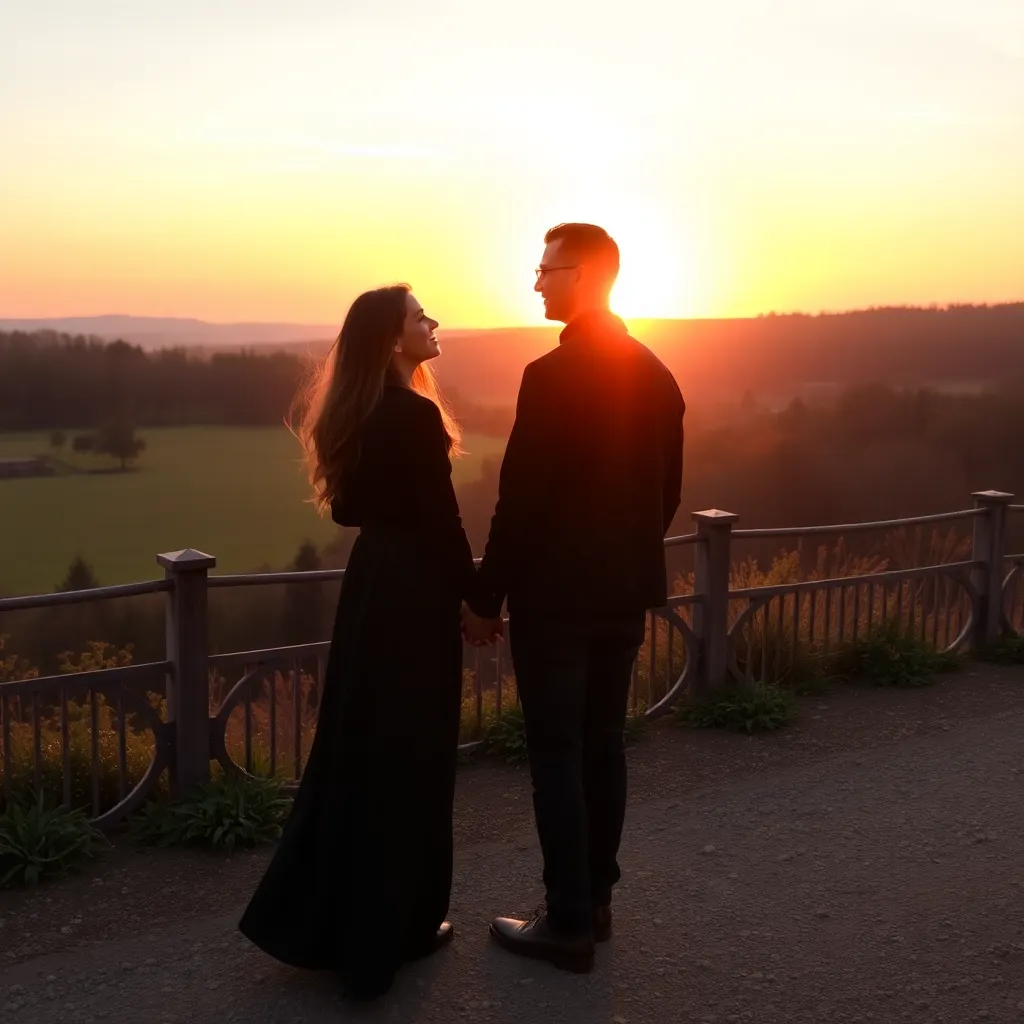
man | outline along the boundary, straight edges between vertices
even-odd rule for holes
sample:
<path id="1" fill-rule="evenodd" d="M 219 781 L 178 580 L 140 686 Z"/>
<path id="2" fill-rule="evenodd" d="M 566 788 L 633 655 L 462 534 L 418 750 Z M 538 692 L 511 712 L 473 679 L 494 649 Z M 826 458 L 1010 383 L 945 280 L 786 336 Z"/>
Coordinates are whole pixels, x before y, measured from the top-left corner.
<path id="1" fill-rule="evenodd" d="M 536 822 L 544 859 L 547 912 L 528 922 L 499 917 L 491 924 L 491 936 L 506 949 L 582 973 L 592 967 L 595 941 L 607 940 L 611 931 L 611 889 L 621 875 L 616 861 L 627 800 L 624 729 L 632 667 L 644 635 L 646 610 L 666 603 L 667 587 L 663 540 L 680 502 L 684 403 L 672 375 L 648 349 L 630 337 L 622 321 L 609 310 L 609 296 L 619 270 L 619 248 L 603 229 L 589 224 L 563 224 L 549 230 L 535 288 L 543 297 L 546 318 L 566 323 L 558 348 L 525 367 L 515 419 L 501 469 L 498 499 L 480 572 L 484 597 L 465 610 L 464 630 L 471 643 L 485 643 L 501 632 L 501 603 L 508 597 L 511 651 L 525 722 Z"/>

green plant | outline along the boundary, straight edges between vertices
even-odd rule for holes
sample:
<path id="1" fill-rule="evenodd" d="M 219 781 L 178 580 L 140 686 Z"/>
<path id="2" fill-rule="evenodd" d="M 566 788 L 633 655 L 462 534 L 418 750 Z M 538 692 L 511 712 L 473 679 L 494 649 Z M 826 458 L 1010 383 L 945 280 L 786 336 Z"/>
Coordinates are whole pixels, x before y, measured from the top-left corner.
<path id="1" fill-rule="evenodd" d="M 624 739 L 627 744 L 638 742 L 642 737 L 648 725 L 648 721 L 645 714 L 645 708 L 641 703 L 633 710 L 627 713 L 624 732 Z"/>
<path id="2" fill-rule="evenodd" d="M 795 703 L 792 692 L 770 685 L 761 687 L 731 687 L 695 703 L 678 705 L 675 714 L 680 724 L 698 728 L 719 728 L 750 733 L 775 731 L 790 723 L 795 717 Z"/>
<path id="3" fill-rule="evenodd" d="M 517 706 L 504 711 L 490 726 L 486 735 L 485 746 L 487 751 L 503 757 L 508 764 L 519 763 L 526 759 L 527 753 L 525 723 L 521 706 Z"/>
<path id="4" fill-rule="evenodd" d="M 979 656 L 982 660 L 1002 664 L 1024 664 L 1024 635 L 1014 634 L 1003 634 L 996 643 L 979 652 Z"/>
<path id="5" fill-rule="evenodd" d="M 930 685 L 938 672 L 954 670 L 962 661 L 957 653 L 937 651 L 919 638 L 906 632 L 897 621 L 889 621 L 875 627 L 862 637 L 846 643 L 832 654 L 829 660 L 829 675 L 838 681 L 846 682 L 864 679 L 879 686 L 909 688 Z"/>
<path id="6" fill-rule="evenodd" d="M 106 841 L 81 810 L 70 810 L 60 805 L 47 808 L 44 795 L 32 800 L 11 800 L 0 819 L 0 888 L 8 888 L 16 885 L 35 884 L 47 876 L 62 876 L 81 867 L 86 861 L 93 858 Z"/>
<path id="7" fill-rule="evenodd" d="M 159 846 L 197 845 L 230 852 L 237 846 L 252 846 L 275 841 L 279 836 L 291 803 L 281 780 L 231 774 L 218 776 L 180 801 L 150 802 L 130 825 L 131 835 L 141 843 Z"/>
<path id="8" fill-rule="evenodd" d="M 827 661 L 823 656 L 809 653 L 803 647 L 799 648 L 787 674 L 779 679 L 780 686 L 791 691 L 795 696 L 804 696 L 821 694 L 828 689 L 832 681 L 828 671 Z"/>
<path id="9" fill-rule="evenodd" d="M 476 673 L 472 667 L 463 668 L 462 679 L 462 697 L 460 719 L 460 740 L 466 742 L 486 738 L 491 729 L 501 716 L 519 707 L 516 684 L 513 676 L 504 673 L 502 680 L 500 708 L 498 698 L 498 687 L 493 685 L 483 687 L 483 692 L 478 696 L 476 686 Z"/>

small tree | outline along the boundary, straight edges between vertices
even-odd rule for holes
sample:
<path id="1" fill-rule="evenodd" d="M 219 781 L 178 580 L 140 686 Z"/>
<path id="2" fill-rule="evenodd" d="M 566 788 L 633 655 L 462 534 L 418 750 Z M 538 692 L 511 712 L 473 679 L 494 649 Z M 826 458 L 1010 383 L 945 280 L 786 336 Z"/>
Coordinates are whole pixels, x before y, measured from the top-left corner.
<path id="1" fill-rule="evenodd" d="M 136 435 L 134 425 L 124 420 L 119 420 L 109 423 L 100 429 L 97 435 L 94 451 L 98 454 L 108 454 L 120 460 L 122 472 L 126 470 L 128 461 L 135 459 L 146 447 L 146 441 Z"/>
<path id="2" fill-rule="evenodd" d="M 67 438 L 65 433 L 60 430 L 53 430 L 49 436 L 49 443 L 52 448 L 59 450 L 65 446 Z"/>
<path id="3" fill-rule="evenodd" d="M 78 554 L 70 565 L 64 581 L 57 586 L 57 592 L 64 592 L 96 588 L 100 585 L 93 568 Z"/>

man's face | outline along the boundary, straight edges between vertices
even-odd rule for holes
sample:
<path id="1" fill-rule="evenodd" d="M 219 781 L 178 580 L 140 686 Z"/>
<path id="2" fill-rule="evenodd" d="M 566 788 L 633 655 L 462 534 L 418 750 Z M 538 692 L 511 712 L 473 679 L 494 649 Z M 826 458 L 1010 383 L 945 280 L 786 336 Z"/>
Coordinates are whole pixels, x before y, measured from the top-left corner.
<path id="1" fill-rule="evenodd" d="M 562 251 L 563 240 L 559 239 L 547 244 L 538 269 L 539 274 L 535 286 L 535 291 L 540 293 L 543 300 L 546 319 L 567 323 L 573 318 L 577 303 L 577 290 L 580 278 L 580 270 L 576 261 Z"/>

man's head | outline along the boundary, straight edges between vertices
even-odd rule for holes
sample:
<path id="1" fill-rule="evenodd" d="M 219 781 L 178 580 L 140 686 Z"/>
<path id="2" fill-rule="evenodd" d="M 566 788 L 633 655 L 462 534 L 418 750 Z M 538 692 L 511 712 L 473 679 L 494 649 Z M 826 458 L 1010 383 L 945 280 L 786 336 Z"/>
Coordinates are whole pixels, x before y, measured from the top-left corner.
<path id="1" fill-rule="evenodd" d="M 537 274 L 535 290 L 543 296 L 546 319 L 568 323 L 582 313 L 594 309 L 607 309 L 610 293 L 619 271 L 619 248 L 605 230 L 595 225 L 582 223 L 563 223 L 549 230 L 544 239 L 546 246 Z"/>

